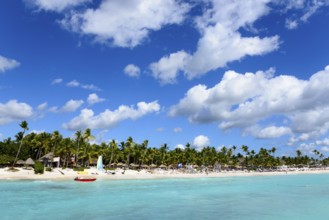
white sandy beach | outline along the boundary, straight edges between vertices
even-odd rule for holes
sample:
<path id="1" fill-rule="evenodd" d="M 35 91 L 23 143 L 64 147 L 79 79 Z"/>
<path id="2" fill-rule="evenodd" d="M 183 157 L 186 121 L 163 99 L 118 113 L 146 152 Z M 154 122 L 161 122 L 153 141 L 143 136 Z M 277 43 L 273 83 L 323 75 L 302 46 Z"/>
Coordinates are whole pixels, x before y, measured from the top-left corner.
<path id="1" fill-rule="evenodd" d="M 123 179 L 145 179 L 168 178 L 200 178 L 223 177 L 246 176 L 254 176 L 277 175 L 285 175 L 308 174 L 318 174 L 329 173 L 329 169 L 318 169 L 298 170 L 286 171 L 264 172 L 259 172 L 253 171 L 249 172 L 245 171 L 233 171 L 211 172 L 207 174 L 205 173 L 184 173 L 180 171 L 174 170 L 164 170 L 158 169 L 150 171 L 148 170 L 143 170 L 139 171 L 133 170 L 126 170 L 123 174 L 123 170 L 119 169 L 112 172 L 116 174 L 109 174 L 104 172 L 100 172 L 93 168 L 85 170 L 88 174 L 79 175 L 78 172 L 68 169 L 55 168 L 50 172 L 47 171 L 43 174 L 34 174 L 34 170 L 28 170 L 23 168 L 19 168 L 18 167 L 19 171 L 15 172 L 8 171 L 8 168 L 0 168 L 0 180 L 8 180 L 12 179 L 21 180 L 40 180 L 44 179 L 55 180 L 66 180 L 73 179 L 78 176 L 82 176 L 95 177 L 98 179 L 118 180 Z"/>

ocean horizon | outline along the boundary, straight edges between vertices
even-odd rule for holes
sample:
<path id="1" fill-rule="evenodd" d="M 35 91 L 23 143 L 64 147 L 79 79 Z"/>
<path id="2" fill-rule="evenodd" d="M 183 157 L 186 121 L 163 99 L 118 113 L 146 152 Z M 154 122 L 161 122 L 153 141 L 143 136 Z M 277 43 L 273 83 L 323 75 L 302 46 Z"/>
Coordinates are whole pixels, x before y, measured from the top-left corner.
<path id="1" fill-rule="evenodd" d="M 2 197 L 0 204 L 1 219 L 116 219 L 120 218 L 125 219 L 225 219 L 254 220 L 261 219 L 272 220 L 287 219 L 291 220 L 322 219 L 328 219 L 329 197 L 329 174 L 302 174 L 298 175 L 262 176 L 238 177 L 176 179 L 120 180 L 100 180 L 90 183 L 81 183 L 72 181 L 36 180 L 0 180 L 0 189 Z"/>

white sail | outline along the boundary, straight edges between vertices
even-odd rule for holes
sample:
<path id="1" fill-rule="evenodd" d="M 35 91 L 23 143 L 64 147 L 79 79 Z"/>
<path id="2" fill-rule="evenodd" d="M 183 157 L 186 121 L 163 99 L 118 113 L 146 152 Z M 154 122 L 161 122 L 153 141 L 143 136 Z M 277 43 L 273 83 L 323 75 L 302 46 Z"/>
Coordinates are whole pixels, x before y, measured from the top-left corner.
<path id="1" fill-rule="evenodd" d="M 103 161 L 102 156 L 103 155 L 99 156 L 97 163 L 97 170 L 99 171 L 103 171 Z"/>

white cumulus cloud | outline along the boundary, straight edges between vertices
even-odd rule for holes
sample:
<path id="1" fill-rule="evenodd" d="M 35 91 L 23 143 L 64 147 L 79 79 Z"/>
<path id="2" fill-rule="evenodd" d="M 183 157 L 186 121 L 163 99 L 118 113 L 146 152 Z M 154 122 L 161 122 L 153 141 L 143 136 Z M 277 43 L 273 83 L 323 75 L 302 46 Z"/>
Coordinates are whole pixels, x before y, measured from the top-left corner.
<path id="1" fill-rule="evenodd" d="M 74 100 L 72 99 L 68 101 L 60 108 L 59 108 L 56 106 L 50 108 L 49 111 L 56 113 L 64 113 L 73 112 L 80 108 L 81 106 L 84 102 L 83 100 Z"/>
<path id="2" fill-rule="evenodd" d="M 89 105 L 93 105 L 97 103 L 103 102 L 106 100 L 103 98 L 97 97 L 99 96 L 95 93 L 92 93 L 91 95 L 90 93 L 87 99 L 87 101 Z"/>
<path id="3" fill-rule="evenodd" d="M 160 106 L 156 101 L 148 103 L 144 102 L 140 102 L 137 104 L 137 108 L 127 106 L 123 105 L 119 106 L 119 108 L 113 111 L 107 109 L 103 112 L 97 115 L 90 109 L 82 109 L 80 115 L 74 118 L 70 122 L 62 124 L 64 128 L 70 130 L 76 130 L 88 128 L 93 129 L 101 129 L 112 128 L 120 122 L 124 120 L 130 119 L 135 120 L 149 114 L 160 111 Z"/>
<path id="4" fill-rule="evenodd" d="M 186 149 L 185 148 L 185 146 L 183 144 L 179 144 L 174 147 L 182 150 Z"/>
<path id="5" fill-rule="evenodd" d="M 201 149 L 210 145 L 210 141 L 208 137 L 203 135 L 198 135 L 200 136 L 195 137 L 193 141 L 192 146 L 193 147 L 197 150 L 203 150 Z"/>
<path id="6" fill-rule="evenodd" d="M 17 67 L 20 66 L 20 63 L 17 61 L 16 60 L 7 58 L 0 55 L 0 73 L 4 72 L 6 71 Z"/>
<path id="7" fill-rule="evenodd" d="M 290 29 L 294 29 L 297 28 L 300 23 L 303 23 L 308 22 L 309 18 L 315 14 L 322 8 L 327 7 L 329 6 L 329 1 L 327 0 L 292 0 L 288 1 L 282 0 L 281 0 L 273 2 L 275 3 L 279 6 L 281 6 L 284 8 L 283 12 L 286 12 L 288 17 L 286 20 L 286 28 Z"/>
<path id="8" fill-rule="evenodd" d="M 246 56 L 262 55 L 278 49 L 279 45 L 279 36 L 273 36 L 262 38 L 258 36 L 246 37 L 241 35 L 240 28 L 247 28 L 253 25 L 253 23 L 263 16 L 267 15 L 270 9 L 267 5 L 270 1 L 269 0 L 251 1 L 240 0 L 234 1 L 209 0 L 211 7 L 206 10 L 203 15 L 195 19 L 196 25 L 201 35 L 197 45 L 196 51 L 192 54 L 182 51 L 176 52 L 162 58 L 158 61 L 149 65 L 154 77 L 163 83 L 171 83 L 175 82 L 177 76 L 181 71 L 189 80 L 201 76 L 212 70 L 224 67 L 230 62 L 239 60 Z"/>
<path id="9" fill-rule="evenodd" d="M 63 112 L 73 112 L 77 110 L 84 102 L 83 100 L 69 100 L 69 101 L 65 103 L 65 104 L 61 109 L 60 111 Z"/>
<path id="10" fill-rule="evenodd" d="M 8 124 L 9 123 L 14 121 L 25 120 L 29 118 L 33 115 L 33 108 L 29 105 L 25 103 L 19 102 L 16 100 L 11 100 L 6 103 L 0 103 L 0 125 Z"/>
<path id="11" fill-rule="evenodd" d="M 227 71 L 220 82 L 213 87 L 208 89 L 206 85 L 197 85 L 188 90 L 184 97 L 175 105 L 170 108 L 169 116 L 186 116 L 193 123 L 205 123 L 218 122 L 221 129 L 239 128 L 252 135 L 259 138 L 273 138 L 285 135 L 291 135 L 291 143 L 303 141 L 318 137 L 327 133 L 329 129 L 329 101 L 328 97 L 329 89 L 329 65 L 323 70 L 312 75 L 309 80 L 303 80 L 299 79 L 294 76 L 285 75 L 273 76 L 273 70 L 241 74 L 234 71 Z M 273 122 L 278 124 L 266 125 L 260 126 L 260 122 L 272 119 L 273 116 L 278 116 L 282 119 Z"/>
<path id="12" fill-rule="evenodd" d="M 90 8 L 83 12 L 73 12 L 60 22 L 67 29 L 83 34 L 95 37 L 96 41 L 104 43 L 110 43 L 115 46 L 124 47 L 135 47 L 145 40 L 151 31 L 159 30 L 165 25 L 181 23 L 184 19 L 184 15 L 189 9 L 189 5 L 175 0 L 127 0 L 123 1 L 109 0 L 104 0 L 98 8 L 92 9 Z"/>
<path id="13" fill-rule="evenodd" d="M 77 80 L 73 80 L 69 82 L 66 84 L 68 87 L 79 87 L 80 85 L 80 84 Z"/>
<path id="14" fill-rule="evenodd" d="M 77 87 L 88 90 L 98 91 L 102 90 L 96 86 L 92 84 L 83 84 L 76 80 L 73 80 L 67 83 L 66 84 L 67 87 L 73 87 L 71 88 Z"/>
<path id="15" fill-rule="evenodd" d="M 36 7 L 39 9 L 47 11 L 53 11 L 60 12 L 66 9 L 73 8 L 73 7 L 78 6 L 85 3 L 91 2 L 93 0 L 23 0 L 28 4 Z"/>
<path id="16" fill-rule="evenodd" d="M 244 129 L 247 134 L 251 134 L 253 136 L 257 138 L 264 139 L 273 138 L 277 138 L 286 135 L 291 135 L 292 133 L 290 128 L 289 127 L 279 126 L 269 126 L 264 128 L 260 128 L 262 127 L 255 125 L 257 126 L 252 126 L 248 128 Z"/>
<path id="17" fill-rule="evenodd" d="M 138 78 L 140 75 L 140 73 L 141 71 L 139 67 L 133 64 L 131 64 L 127 65 L 124 69 L 124 73 L 128 76 L 130 77 L 134 77 Z"/>

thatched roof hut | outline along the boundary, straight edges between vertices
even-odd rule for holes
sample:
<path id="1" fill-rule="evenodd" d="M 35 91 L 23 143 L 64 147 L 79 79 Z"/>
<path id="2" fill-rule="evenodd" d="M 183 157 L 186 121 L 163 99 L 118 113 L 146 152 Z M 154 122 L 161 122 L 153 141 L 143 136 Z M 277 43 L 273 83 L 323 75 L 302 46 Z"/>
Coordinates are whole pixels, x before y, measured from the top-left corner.
<path id="1" fill-rule="evenodd" d="M 140 166 L 144 169 L 148 169 L 150 167 L 148 165 L 144 164 L 143 164 Z"/>
<path id="2" fill-rule="evenodd" d="M 24 165 L 25 163 L 25 161 L 23 160 L 19 160 L 15 163 L 18 165 Z"/>
<path id="3" fill-rule="evenodd" d="M 151 163 L 150 168 L 156 168 L 158 166 L 154 164 L 152 164 Z"/>
<path id="4" fill-rule="evenodd" d="M 117 165 L 117 167 L 123 167 L 125 165 L 123 163 L 119 162 Z"/>
<path id="5" fill-rule="evenodd" d="M 158 167 L 162 169 L 166 169 L 168 167 L 166 165 L 162 164 Z"/>
<path id="6" fill-rule="evenodd" d="M 30 158 L 29 158 L 25 161 L 25 165 L 33 165 L 36 163 Z"/>
<path id="7" fill-rule="evenodd" d="M 50 161 L 52 160 L 54 156 L 52 152 L 51 152 L 49 153 L 48 153 L 40 158 L 39 157 L 39 161 L 44 161 L 46 159 Z"/>

